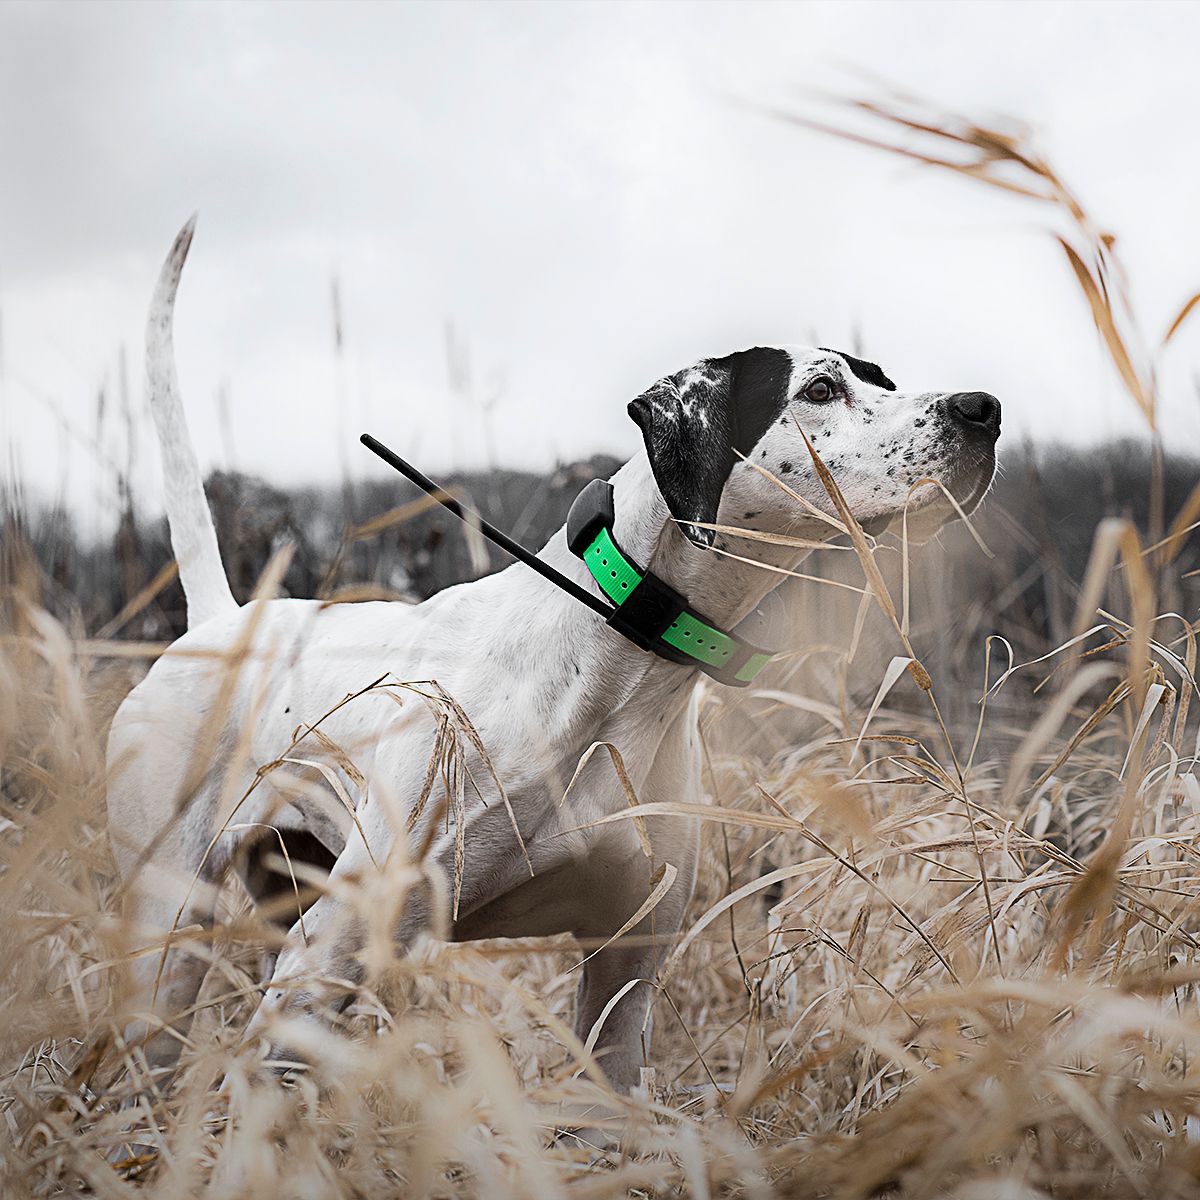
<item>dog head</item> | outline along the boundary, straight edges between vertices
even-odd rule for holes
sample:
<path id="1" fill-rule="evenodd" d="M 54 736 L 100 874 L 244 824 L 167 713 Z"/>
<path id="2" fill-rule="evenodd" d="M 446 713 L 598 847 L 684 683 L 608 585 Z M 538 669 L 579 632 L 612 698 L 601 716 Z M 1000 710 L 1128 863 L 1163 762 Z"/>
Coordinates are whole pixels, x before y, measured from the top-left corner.
<path id="1" fill-rule="evenodd" d="M 695 546 L 712 546 L 715 534 L 701 526 L 716 523 L 784 532 L 806 522 L 802 506 L 755 467 L 763 468 L 824 513 L 837 514 L 815 470 L 804 434 L 832 473 L 852 512 L 867 531 L 878 534 L 900 518 L 907 503 L 909 536 L 924 540 L 957 514 L 940 489 L 931 484 L 909 491 L 920 478 L 939 479 L 966 513 L 974 510 L 992 482 L 1000 423 L 1000 402 L 986 393 L 901 392 L 877 365 L 828 349 L 759 347 L 698 363 L 661 380 L 629 404 L 628 412 L 641 429 L 654 476 L 670 513 Z"/>

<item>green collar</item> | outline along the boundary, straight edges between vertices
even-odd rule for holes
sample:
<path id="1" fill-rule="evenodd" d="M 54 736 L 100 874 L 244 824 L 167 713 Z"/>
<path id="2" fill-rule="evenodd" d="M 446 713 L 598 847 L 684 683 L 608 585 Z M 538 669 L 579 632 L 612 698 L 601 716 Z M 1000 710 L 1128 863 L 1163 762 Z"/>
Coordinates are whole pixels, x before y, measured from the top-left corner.
<path id="1" fill-rule="evenodd" d="M 636 645 L 671 661 L 699 668 L 722 683 L 733 686 L 747 686 L 774 656 L 734 634 L 719 630 L 689 606 L 686 598 L 624 553 L 613 536 L 614 512 L 612 486 L 604 480 L 594 480 L 584 489 L 573 505 L 566 524 L 569 549 L 582 559 L 598 586 L 615 606 L 607 619 L 609 625 Z"/>

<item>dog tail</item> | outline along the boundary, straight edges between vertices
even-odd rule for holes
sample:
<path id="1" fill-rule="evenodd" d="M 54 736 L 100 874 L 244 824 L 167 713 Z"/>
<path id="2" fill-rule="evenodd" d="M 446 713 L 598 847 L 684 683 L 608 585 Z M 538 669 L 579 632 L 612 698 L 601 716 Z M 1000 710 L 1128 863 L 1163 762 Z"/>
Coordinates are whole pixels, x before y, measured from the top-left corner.
<path id="1" fill-rule="evenodd" d="M 147 389 L 161 450 L 167 514 L 171 541 L 186 599 L 188 627 L 192 628 L 236 607 L 220 556 L 214 525 L 204 492 L 201 473 L 189 433 L 177 380 L 173 341 L 174 304 L 178 285 L 194 232 L 194 215 L 180 231 L 161 271 L 150 308 L 146 334 Z"/>

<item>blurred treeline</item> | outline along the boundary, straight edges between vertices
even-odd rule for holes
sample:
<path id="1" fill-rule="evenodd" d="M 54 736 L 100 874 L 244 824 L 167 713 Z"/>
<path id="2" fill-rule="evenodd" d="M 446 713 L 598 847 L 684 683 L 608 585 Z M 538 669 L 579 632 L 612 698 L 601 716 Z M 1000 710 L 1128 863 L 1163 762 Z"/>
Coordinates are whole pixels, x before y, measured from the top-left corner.
<path id="1" fill-rule="evenodd" d="M 1128 516 L 1153 541 L 1149 449 L 1124 440 L 1090 449 L 1027 445 L 1004 448 L 1001 474 L 974 524 L 995 557 L 988 558 L 960 527 L 950 527 L 932 545 L 912 550 L 913 630 L 935 630 L 931 652 L 946 666 L 977 645 L 980 633 L 1000 633 L 1022 657 L 1067 640 L 1096 525 L 1106 516 Z M 417 600 L 506 563 L 506 557 L 441 509 L 420 506 L 418 491 L 400 478 L 286 490 L 245 474 L 217 471 L 206 482 L 225 564 L 236 597 L 247 599 L 272 552 L 289 541 L 294 549 L 284 582 L 285 593 L 297 596 L 391 596 Z M 96 634 L 151 582 L 171 559 L 165 517 L 139 515 L 128 502 L 112 540 L 87 542 L 66 510 L 17 508 L 10 501 L 3 523 L 3 572 L 36 575 L 42 603 L 78 633 Z M 536 549 L 563 523 L 571 501 L 588 480 L 612 473 L 618 460 L 596 456 L 543 474 L 503 470 L 450 477 L 445 485 L 518 539 Z M 177 580 L 173 580 L 118 630 L 121 637 L 168 640 L 184 630 L 184 604 Z M 1200 575 L 1187 575 L 1200 565 L 1200 537 L 1193 533 L 1163 582 L 1162 607 L 1192 616 L 1200 605 Z M 1200 460 L 1167 454 L 1162 471 L 1162 513 L 1178 513 L 1200 475 Z M 804 570 L 863 582 L 852 556 L 819 551 Z"/>
<path id="2" fill-rule="evenodd" d="M 282 489 L 251 475 L 219 469 L 204 481 L 223 559 L 235 598 L 248 600 L 273 552 L 289 543 L 292 551 L 281 593 L 299 597 L 424 599 L 445 587 L 497 569 L 512 560 L 432 502 L 399 476 L 337 485 Z M 166 516 L 137 514 L 124 490 L 121 516 L 112 540 L 86 539 L 67 510 L 8 501 L 3 517 L 1 573 L 35 575 L 41 604 L 79 633 L 103 630 L 172 560 Z M 619 460 L 602 454 L 543 474 L 504 470 L 448 476 L 441 480 L 448 491 L 531 547 L 538 548 L 564 522 L 573 499 L 589 480 L 615 472 Z M 120 636 L 154 640 L 174 638 L 186 630 L 184 598 L 177 578 L 171 580 L 120 629 Z"/>

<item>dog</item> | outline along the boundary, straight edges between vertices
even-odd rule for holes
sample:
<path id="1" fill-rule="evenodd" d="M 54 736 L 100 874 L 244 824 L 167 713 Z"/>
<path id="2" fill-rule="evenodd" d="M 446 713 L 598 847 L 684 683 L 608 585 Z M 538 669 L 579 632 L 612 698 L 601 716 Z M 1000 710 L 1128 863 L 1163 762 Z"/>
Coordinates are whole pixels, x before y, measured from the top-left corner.
<path id="1" fill-rule="evenodd" d="M 246 1035 L 280 1046 L 279 1030 L 328 1019 L 366 979 L 380 945 L 407 947 L 424 931 L 459 940 L 568 934 L 603 946 L 582 967 L 575 1022 L 615 1089 L 629 1091 L 647 1058 L 653 979 L 693 894 L 699 821 L 666 815 L 601 822 L 639 803 L 694 801 L 701 795 L 697 667 L 651 653 L 522 564 L 445 590 L 420 604 L 259 598 L 239 607 L 226 580 L 178 390 L 172 344 L 174 300 L 193 231 L 180 233 L 158 281 L 146 334 L 149 398 L 161 445 L 170 533 L 188 606 L 188 631 L 159 658 L 117 712 L 110 732 L 108 806 L 112 847 L 125 884 L 131 926 L 151 952 L 137 958 L 128 1039 L 141 1045 L 150 1067 L 168 1069 L 177 1055 L 206 965 L 189 947 L 187 931 L 211 926 L 216 890 L 231 869 L 241 868 L 251 894 L 288 927 Z M 627 406 L 645 446 L 611 477 L 615 541 L 720 630 L 735 628 L 786 575 L 747 561 L 746 545 L 767 568 L 793 569 L 813 545 L 836 535 L 837 512 L 814 464 L 819 454 L 862 528 L 877 534 L 906 516 L 908 534 L 924 537 L 980 502 L 995 473 L 1001 405 L 987 393 L 901 392 L 877 365 L 829 349 L 758 347 L 703 361 L 661 379 Z M 559 530 L 539 556 L 598 597 L 598 585 Z M 250 867 L 256 848 L 288 848 L 289 873 Z M 741 543 L 721 528 L 787 535 L 800 544 Z M 662 893 L 651 912 L 609 945 L 656 889 Z M 959 504 L 955 506 L 924 478 L 938 478 Z"/>

